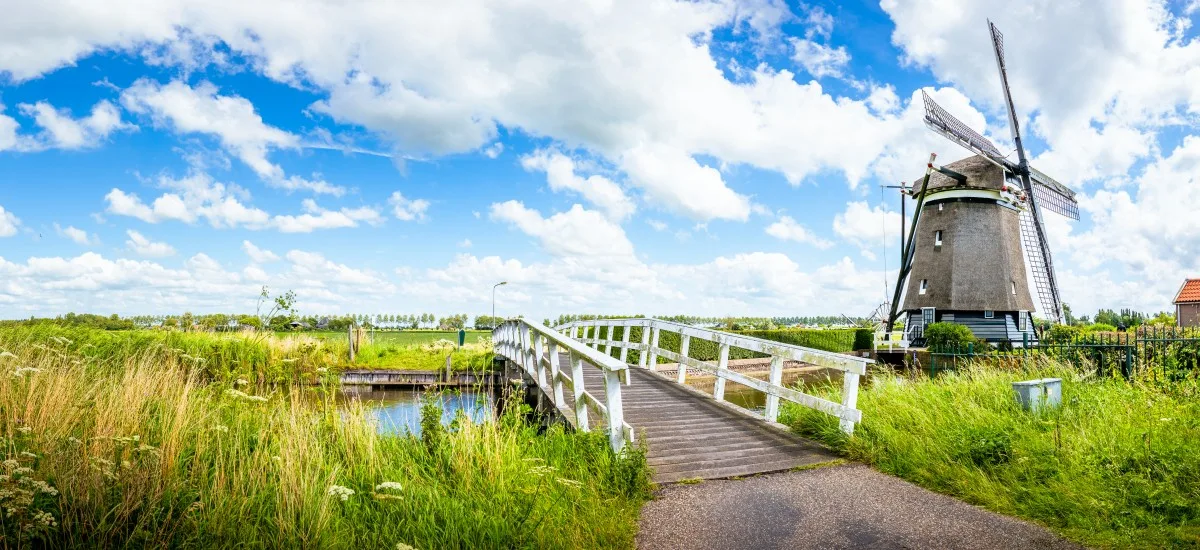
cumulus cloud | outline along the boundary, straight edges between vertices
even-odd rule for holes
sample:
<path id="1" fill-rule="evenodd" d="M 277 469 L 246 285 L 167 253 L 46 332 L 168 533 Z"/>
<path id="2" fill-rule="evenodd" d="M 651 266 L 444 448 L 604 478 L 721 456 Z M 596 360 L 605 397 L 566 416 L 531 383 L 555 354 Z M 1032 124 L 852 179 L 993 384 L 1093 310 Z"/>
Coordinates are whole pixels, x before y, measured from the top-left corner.
<path id="1" fill-rule="evenodd" d="M 55 222 L 54 227 L 57 234 L 78 244 L 86 246 L 98 241 L 98 238 L 90 235 L 85 231 L 72 226 L 63 227 Z"/>
<path id="2" fill-rule="evenodd" d="M 767 227 L 765 231 L 769 235 L 782 240 L 810 244 L 820 249 L 827 249 L 833 246 L 832 242 L 817 236 L 808 229 L 789 216 L 781 216 L 778 220 Z"/>
<path id="3" fill-rule="evenodd" d="M 242 244 L 243 251 L 249 256 L 252 262 L 257 263 L 270 263 L 280 260 L 279 256 L 272 251 L 260 248 L 248 240 L 244 240 Z"/>
<path id="4" fill-rule="evenodd" d="M 164 84 L 143 77 L 122 93 L 121 102 L 131 112 L 150 116 L 156 125 L 168 128 L 180 134 L 204 134 L 216 138 L 224 148 L 244 163 L 269 184 L 289 191 L 302 190 L 339 196 L 344 195 L 345 189 L 318 179 L 308 179 L 294 175 L 287 176 L 281 167 L 266 158 L 272 150 L 300 148 L 298 136 L 265 123 L 250 101 L 240 96 L 219 94 L 219 90 L 210 82 L 202 82 L 194 87 L 178 79 Z"/>
<path id="5" fill-rule="evenodd" d="M 176 252 L 174 248 L 165 242 L 157 242 L 153 241 L 134 230 L 127 230 L 127 234 L 129 238 L 126 242 L 127 247 L 132 251 L 141 256 L 153 258 L 160 258 L 174 255 Z"/>
<path id="6" fill-rule="evenodd" d="M 520 201 L 511 200 L 506 202 L 492 204 L 490 214 L 492 219 L 508 223 L 527 235 L 536 239 L 546 251 L 556 256 L 580 259 L 628 260 L 633 258 L 633 246 L 619 226 L 598 212 L 585 209 L 576 203 L 570 210 L 545 217 L 535 210 L 528 208 Z"/>
<path id="7" fill-rule="evenodd" d="M 409 199 L 403 196 L 401 192 L 395 190 L 390 197 L 388 202 L 392 207 L 392 211 L 395 218 L 404 221 L 424 221 L 426 218 L 426 212 L 430 206 L 430 202 L 424 199 Z"/>
<path id="8" fill-rule="evenodd" d="M 370 225 L 378 225 L 383 223 L 383 217 L 378 209 L 367 206 L 355 208 L 344 207 L 338 210 L 328 210 L 321 207 L 314 201 L 306 198 L 302 203 L 305 213 L 300 215 L 276 215 L 271 220 L 271 225 L 280 231 L 286 233 L 308 233 L 316 230 L 357 227 L 361 223 L 366 223 Z"/>
<path id="9" fill-rule="evenodd" d="M 834 77 L 842 76 L 844 70 L 850 61 L 850 56 L 844 47 L 833 47 L 803 38 L 791 38 L 793 49 L 792 60 L 815 78 Z"/>
<path id="10" fill-rule="evenodd" d="M 0 206 L 0 237 L 10 237 L 16 235 L 18 228 L 21 224 L 20 219 L 10 212 L 5 210 L 3 206 Z"/>
<path id="11" fill-rule="evenodd" d="M 901 220 L 900 214 L 886 209 L 881 205 L 872 207 L 865 201 L 854 201 L 849 203 L 844 211 L 836 215 L 833 224 L 834 233 L 847 241 L 860 248 L 862 254 L 869 259 L 876 259 L 875 251 L 894 242 L 897 249 L 899 248 L 899 235 Z"/>
<path id="12" fill-rule="evenodd" d="M 133 129 L 133 125 L 123 121 L 119 110 L 114 104 L 106 100 L 102 100 L 94 105 L 89 116 L 79 119 L 73 118 L 68 110 L 56 108 L 43 100 L 33 104 L 19 104 L 22 113 L 33 118 L 35 122 L 42 130 L 33 147 L 42 148 L 80 149 L 98 147 L 112 132 Z"/>
<path id="13" fill-rule="evenodd" d="M 578 163 L 573 159 L 559 152 L 543 150 L 539 150 L 521 158 L 521 164 L 527 170 L 545 172 L 550 189 L 557 192 L 570 191 L 580 195 L 597 207 L 603 210 L 610 218 L 619 221 L 631 216 L 636 207 L 633 202 L 619 185 L 610 179 L 600 175 L 591 175 L 586 178 L 577 174 Z"/>

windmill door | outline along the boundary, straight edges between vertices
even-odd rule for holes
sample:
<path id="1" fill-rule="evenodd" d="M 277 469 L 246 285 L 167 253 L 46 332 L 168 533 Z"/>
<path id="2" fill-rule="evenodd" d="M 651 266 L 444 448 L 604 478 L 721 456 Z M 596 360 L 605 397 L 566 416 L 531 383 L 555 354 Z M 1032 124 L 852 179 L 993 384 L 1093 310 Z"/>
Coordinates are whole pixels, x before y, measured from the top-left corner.
<path id="1" fill-rule="evenodd" d="M 922 308 L 922 316 L 921 321 L 922 329 L 935 322 L 935 308 L 928 307 L 926 308 Z"/>

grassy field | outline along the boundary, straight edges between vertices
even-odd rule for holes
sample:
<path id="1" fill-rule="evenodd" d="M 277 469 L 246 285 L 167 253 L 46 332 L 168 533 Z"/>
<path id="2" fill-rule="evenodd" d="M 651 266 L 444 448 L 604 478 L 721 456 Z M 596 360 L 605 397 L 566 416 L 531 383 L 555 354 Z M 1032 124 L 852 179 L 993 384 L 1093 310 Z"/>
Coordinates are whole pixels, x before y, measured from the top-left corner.
<path id="1" fill-rule="evenodd" d="M 851 439 L 839 432 L 835 419 L 799 406 L 784 407 L 782 419 L 803 434 L 819 438 L 852 458 L 936 491 L 949 494 L 998 512 L 1033 520 L 1085 545 L 1116 548 L 1200 546 L 1200 384 L 1194 377 L 1167 385 L 1147 381 L 1100 380 L 1048 362 L 1026 371 L 1004 371 L 977 366 L 931 379 L 888 374 L 873 377 L 872 384 L 860 392 L 859 403 L 864 419 Z M 1064 379 L 1063 406 L 1038 416 L 1019 409 L 1014 400 L 1010 382 L 1053 375 Z M 836 397 L 839 389 L 831 386 L 806 390 Z"/>
<path id="2" fill-rule="evenodd" d="M 98 548 L 122 547 L 399 548 L 632 547 L 638 509 L 649 493 L 644 456 L 614 457 L 601 435 L 545 431 L 525 422 L 520 406 L 511 406 L 499 420 L 477 424 L 461 418 L 448 428 L 424 421 L 422 437 L 378 435 L 362 409 L 338 410 L 328 387 L 267 383 L 273 364 L 283 373 L 328 379 L 328 352 L 317 342 L 292 339 L 254 341 L 207 334 L 77 331 L 41 328 L 0 329 L 0 505 L 10 510 L 0 517 L 0 540 L 13 547 Z M 440 418 L 440 410 L 424 410 L 426 420 Z"/>

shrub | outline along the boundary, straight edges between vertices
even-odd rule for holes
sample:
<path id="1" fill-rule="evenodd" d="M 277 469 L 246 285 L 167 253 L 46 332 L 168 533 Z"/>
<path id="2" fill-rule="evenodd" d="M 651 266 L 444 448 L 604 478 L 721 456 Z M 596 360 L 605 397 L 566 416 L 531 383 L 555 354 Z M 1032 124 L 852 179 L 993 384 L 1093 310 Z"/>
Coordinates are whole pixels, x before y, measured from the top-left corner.
<path id="1" fill-rule="evenodd" d="M 924 333 L 926 340 L 927 347 L 936 350 L 966 348 L 968 344 L 975 342 L 975 337 L 969 328 L 963 325 L 947 322 L 938 322 L 926 326 Z"/>
<path id="2" fill-rule="evenodd" d="M 1057 324 L 1049 329 L 1045 334 L 1044 339 L 1046 343 L 1063 343 L 1073 341 L 1081 332 L 1081 327 Z"/>

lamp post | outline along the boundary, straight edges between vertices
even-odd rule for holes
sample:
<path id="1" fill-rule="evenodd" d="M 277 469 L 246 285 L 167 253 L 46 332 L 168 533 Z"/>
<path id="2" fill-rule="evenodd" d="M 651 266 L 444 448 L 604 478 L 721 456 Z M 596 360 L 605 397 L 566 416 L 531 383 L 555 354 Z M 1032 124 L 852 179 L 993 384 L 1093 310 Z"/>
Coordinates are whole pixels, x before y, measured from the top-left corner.
<path id="1" fill-rule="evenodd" d="M 492 291 L 492 325 L 493 331 L 496 327 L 495 304 L 495 293 L 498 286 L 506 285 L 508 281 L 503 281 L 494 285 Z"/>

